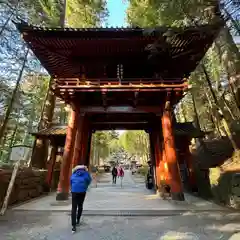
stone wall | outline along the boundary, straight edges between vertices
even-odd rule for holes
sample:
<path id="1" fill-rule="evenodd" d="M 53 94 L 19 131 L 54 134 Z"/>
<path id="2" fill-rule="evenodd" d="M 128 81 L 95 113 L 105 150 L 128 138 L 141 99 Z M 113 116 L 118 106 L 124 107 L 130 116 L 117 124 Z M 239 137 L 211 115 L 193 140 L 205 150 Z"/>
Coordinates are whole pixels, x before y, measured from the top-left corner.
<path id="1" fill-rule="evenodd" d="M 9 204 L 10 205 L 23 202 L 32 198 L 38 197 L 44 193 L 44 186 L 47 172 L 44 170 L 36 170 L 28 168 L 22 168 L 18 172 L 10 199 Z M 11 177 L 12 173 L 12 169 L 0 169 L 0 206 L 2 206 Z"/>

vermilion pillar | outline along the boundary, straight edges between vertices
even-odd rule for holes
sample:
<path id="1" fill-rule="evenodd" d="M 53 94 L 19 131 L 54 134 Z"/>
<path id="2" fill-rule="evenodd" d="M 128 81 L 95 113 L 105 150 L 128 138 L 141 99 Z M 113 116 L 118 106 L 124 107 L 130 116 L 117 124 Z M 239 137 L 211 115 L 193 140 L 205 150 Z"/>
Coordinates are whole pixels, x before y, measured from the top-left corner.
<path id="1" fill-rule="evenodd" d="M 153 135 L 154 149 L 155 153 L 156 173 L 156 181 L 157 189 L 161 188 L 160 187 L 161 178 L 160 177 L 161 173 L 160 164 L 162 156 L 161 152 L 160 143 L 160 135 L 158 131 L 156 130 L 154 130 Z"/>
<path id="2" fill-rule="evenodd" d="M 184 195 L 183 193 L 181 181 L 179 168 L 177 160 L 176 150 L 174 140 L 172 121 L 171 115 L 170 102 L 167 102 L 165 110 L 162 117 L 162 129 L 163 133 L 164 147 L 169 176 L 168 177 L 170 182 L 171 192 L 172 199 L 175 200 L 184 201 Z"/>
<path id="3" fill-rule="evenodd" d="M 67 200 L 69 195 L 70 176 L 70 170 L 73 153 L 75 138 L 77 127 L 77 121 L 79 113 L 75 110 L 71 110 L 68 126 L 67 131 L 65 144 L 63 156 L 63 160 L 62 160 L 60 176 L 57 193 L 56 200 Z"/>
<path id="4" fill-rule="evenodd" d="M 149 133 L 149 137 L 150 153 L 151 161 L 152 169 L 153 179 L 154 189 L 157 190 L 156 179 L 156 169 L 155 154 L 153 141 L 152 134 L 152 130 L 153 129 L 147 131 L 148 135 Z"/>
<path id="5" fill-rule="evenodd" d="M 151 160 L 153 171 L 153 176 L 154 188 L 157 190 L 156 172 L 156 165 L 155 150 L 153 135 L 153 131 L 152 128 L 149 132 L 149 136 L 150 148 Z"/>
<path id="6" fill-rule="evenodd" d="M 160 168 L 160 181 L 164 182 L 165 184 L 169 185 L 168 173 L 168 169 L 166 160 L 166 156 L 164 146 L 164 144 L 162 144 L 162 157 L 159 168 Z"/>
<path id="7" fill-rule="evenodd" d="M 76 138 L 74 147 L 74 151 L 72 161 L 72 167 L 74 167 L 79 164 L 84 164 L 79 160 L 81 160 L 82 142 L 82 138 L 84 138 L 83 129 L 84 131 L 84 115 L 80 115 L 78 120 L 77 129 Z"/>
<path id="8" fill-rule="evenodd" d="M 86 115 L 81 115 L 79 120 L 78 122 L 78 126 L 77 131 L 75 144 L 74 148 L 74 152 L 72 160 L 72 164 L 74 168 L 77 165 L 88 165 L 87 156 L 88 147 L 89 141 L 89 123 Z"/>
<path id="9" fill-rule="evenodd" d="M 89 123 L 87 118 L 85 116 L 84 123 L 83 133 L 82 140 L 82 149 L 80 157 L 80 160 L 81 164 L 87 165 L 87 155 L 89 139 Z"/>

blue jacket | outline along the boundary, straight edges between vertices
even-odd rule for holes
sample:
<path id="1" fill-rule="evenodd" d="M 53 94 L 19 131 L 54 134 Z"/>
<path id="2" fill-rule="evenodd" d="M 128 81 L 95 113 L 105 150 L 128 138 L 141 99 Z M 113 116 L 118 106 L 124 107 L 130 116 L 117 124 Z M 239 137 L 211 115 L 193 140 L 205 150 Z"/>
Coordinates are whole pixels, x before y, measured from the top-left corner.
<path id="1" fill-rule="evenodd" d="M 90 184 L 92 180 L 91 176 L 90 176 L 89 172 L 82 169 L 81 169 L 74 171 L 71 177 L 71 191 L 76 193 L 85 192 L 87 191 L 88 187 Z"/>

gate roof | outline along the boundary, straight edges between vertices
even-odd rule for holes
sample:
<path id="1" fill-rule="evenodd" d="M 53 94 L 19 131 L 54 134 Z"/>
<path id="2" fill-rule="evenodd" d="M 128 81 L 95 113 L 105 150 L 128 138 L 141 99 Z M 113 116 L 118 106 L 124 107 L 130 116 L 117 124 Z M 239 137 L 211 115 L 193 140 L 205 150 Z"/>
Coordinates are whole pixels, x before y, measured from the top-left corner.
<path id="1" fill-rule="evenodd" d="M 42 64 L 52 77 L 59 78 L 79 78 L 83 74 L 90 79 L 98 79 L 104 76 L 108 78 L 115 77 L 116 73 L 116 65 L 121 63 L 124 67 L 123 74 L 126 78 L 146 78 L 150 79 L 155 77 L 167 80 L 182 78 L 187 77 L 193 71 L 208 49 L 217 35 L 221 27 L 221 23 L 209 25 L 204 25 L 197 27 L 178 28 L 158 27 L 153 29 L 143 28 L 82 28 L 78 29 L 66 28 L 49 28 L 37 27 L 22 23 L 16 24 L 24 39 L 28 44 Z"/>

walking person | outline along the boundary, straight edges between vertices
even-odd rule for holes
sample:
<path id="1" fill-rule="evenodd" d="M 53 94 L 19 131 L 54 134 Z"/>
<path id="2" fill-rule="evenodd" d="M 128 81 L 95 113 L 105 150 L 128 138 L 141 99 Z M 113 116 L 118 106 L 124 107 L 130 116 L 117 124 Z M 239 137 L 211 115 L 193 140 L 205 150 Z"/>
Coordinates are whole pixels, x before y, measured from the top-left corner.
<path id="1" fill-rule="evenodd" d="M 112 180 L 113 184 L 116 184 L 116 180 L 118 173 L 118 171 L 115 165 L 112 169 Z"/>
<path id="2" fill-rule="evenodd" d="M 118 169 L 118 177 L 120 178 L 121 182 L 121 188 L 122 186 L 122 182 L 124 175 L 124 171 L 121 165 Z"/>
<path id="3" fill-rule="evenodd" d="M 73 169 L 71 178 L 71 182 L 72 202 L 72 212 L 71 212 L 72 230 L 73 234 L 76 230 L 76 225 L 79 225 L 83 209 L 83 205 L 86 194 L 86 192 L 92 180 L 90 175 L 87 169 L 88 168 L 83 165 L 78 165 Z"/>

